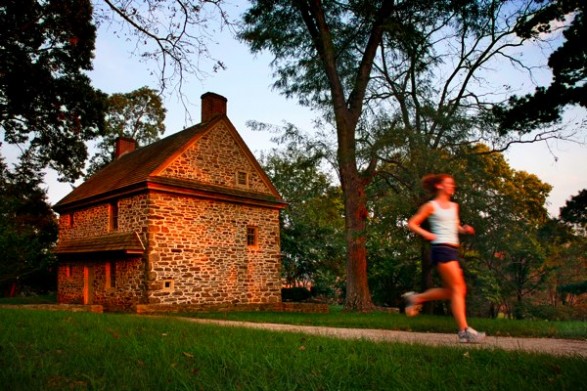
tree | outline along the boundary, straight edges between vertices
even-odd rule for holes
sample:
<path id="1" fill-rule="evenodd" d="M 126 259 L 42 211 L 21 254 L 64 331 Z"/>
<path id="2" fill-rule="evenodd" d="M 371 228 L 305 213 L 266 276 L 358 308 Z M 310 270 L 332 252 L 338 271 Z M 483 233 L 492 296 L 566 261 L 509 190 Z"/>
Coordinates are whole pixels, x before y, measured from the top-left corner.
<path id="1" fill-rule="evenodd" d="M 520 97 L 516 96 L 511 97 L 507 105 L 501 106 L 496 106 L 494 110 L 502 124 L 502 131 L 507 131 L 513 129 L 527 131 L 534 129 L 543 124 L 555 123 L 560 120 L 564 109 L 571 105 L 577 105 L 587 109 L 587 46 L 584 42 L 587 38 L 587 27 L 585 23 L 585 13 L 587 9 L 587 5 L 584 1 L 576 0 L 557 0 L 547 2 L 547 6 L 527 19 L 520 21 L 517 30 L 519 35 L 528 38 L 536 38 L 544 34 L 549 34 L 559 27 L 567 18 L 571 20 L 563 31 L 564 43 L 549 56 L 548 65 L 554 74 L 550 86 L 538 86 L 534 93 Z"/>
<path id="2" fill-rule="evenodd" d="M 84 142 L 95 137 L 103 129 L 103 94 L 92 87 L 89 79 L 84 72 L 91 69 L 95 37 L 95 27 L 92 22 L 92 6 L 89 0 L 38 1 L 32 0 L 6 0 L 0 7 L 0 46 L 2 53 L 0 60 L 0 127 L 4 133 L 4 141 L 13 144 L 26 144 L 27 156 L 43 166 L 49 166 L 62 174 L 64 179 L 73 180 L 79 176 L 87 155 Z"/>
<path id="3" fill-rule="evenodd" d="M 400 308 L 404 305 L 401 295 L 406 292 L 419 289 L 422 277 L 421 250 L 421 242 L 409 234 L 406 229 L 406 223 L 408 219 L 414 212 L 414 203 L 406 194 L 394 191 L 382 177 L 377 177 L 368 189 L 368 208 L 371 216 L 368 222 L 368 236 L 367 247 L 369 256 L 368 277 L 373 300 L 376 305 Z"/>
<path id="4" fill-rule="evenodd" d="M 90 176 L 113 160 L 116 139 L 120 137 L 128 137 L 133 139 L 140 145 L 147 145 L 157 140 L 165 131 L 164 119 L 166 111 L 159 96 L 156 91 L 147 87 L 143 87 L 137 90 L 124 94 L 120 93 L 109 96 L 106 101 L 106 113 L 104 134 L 97 146 L 98 151 L 91 159 L 86 177 Z"/>
<path id="5" fill-rule="evenodd" d="M 577 194 L 570 198 L 560 210 L 560 220 L 574 227 L 585 236 L 587 233 L 587 189 L 583 189 Z"/>
<path id="6" fill-rule="evenodd" d="M 182 97 L 182 85 L 187 75 L 193 75 L 200 79 L 206 76 L 207 72 L 204 68 L 204 60 L 209 60 L 213 64 L 210 70 L 215 71 L 225 68 L 225 64 L 220 60 L 211 57 L 208 47 L 214 40 L 215 28 L 211 26 L 211 21 L 218 21 L 220 28 L 232 28 L 232 24 L 224 8 L 225 0 L 104 0 L 96 3 L 95 19 L 97 23 L 109 23 L 114 25 L 119 38 L 135 42 L 134 54 L 147 61 L 154 61 L 157 66 L 157 72 L 161 91 L 166 90 L 172 83 Z"/>
<path id="7" fill-rule="evenodd" d="M 46 193 L 40 186 L 42 182 L 42 175 L 39 167 L 29 155 L 25 154 L 13 172 L 8 170 L 3 160 L 0 160 L 0 252 L 2 256 L 0 260 L 0 287 L 5 288 L 9 295 L 14 294 L 18 288 L 31 282 L 35 277 L 39 277 L 35 284 L 51 287 L 57 279 L 49 273 L 55 260 L 51 250 L 57 239 L 57 225 L 55 217 L 47 200 Z"/>
<path id="8" fill-rule="evenodd" d="M 322 294 L 334 294 L 333 289 L 335 281 L 343 278 L 344 252 L 344 225 L 342 199 L 339 187 L 333 184 L 332 178 L 321 170 L 323 158 L 320 152 L 304 143 L 300 144 L 292 141 L 280 150 L 275 149 L 267 156 L 262 159 L 262 165 L 283 197 L 288 203 L 288 208 L 281 212 L 281 243 L 283 274 L 288 284 L 292 286 L 311 286 Z"/>
<path id="9" fill-rule="evenodd" d="M 547 265 L 551 270 L 548 280 L 548 288 L 545 294 L 545 304 L 554 309 L 561 304 L 571 306 L 578 304 L 576 298 L 581 294 L 586 292 L 587 284 L 587 237 L 577 233 L 559 217 L 559 219 L 550 219 L 540 230 L 540 239 L 547 249 Z"/>
<path id="10" fill-rule="evenodd" d="M 545 205 L 551 187 L 532 174 L 511 169 L 501 154 L 482 154 L 489 149 L 484 146 L 477 146 L 478 153 L 469 155 L 468 167 L 472 170 L 471 176 L 462 184 L 466 188 L 458 190 L 464 194 L 469 209 L 465 220 L 475 226 L 477 233 L 473 242 L 469 246 L 467 255 L 473 262 L 468 263 L 468 269 L 478 282 L 479 290 L 476 295 L 478 303 L 473 307 L 486 308 L 489 302 L 489 311 L 495 316 L 499 310 L 512 314 L 515 309 L 520 307 L 526 299 L 542 289 L 550 271 L 546 264 L 547 256 L 547 245 L 540 240 L 540 230 L 548 220 L 548 215 Z"/>
<path id="11" fill-rule="evenodd" d="M 244 17 L 245 29 L 240 36 L 250 44 L 253 51 L 268 49 L 276 55 L 276 65 L 283 60 L 283 66 L 277 71 L 280 78 L 277 84 L 288 96 L 299 95 L 301 103 L 329 104 L 334 114 L 337 131 L 337 159 L 345 206 L 345 225 L 347 249 L 346 291 L 345 308 L 368 311 L 372 306 L 367 279 L 366 238 L 365 233 L 367 214 L 365 188 L 375 167 L 371 165 L 365 174 L 360 173 L 356 154 L 356 128 L 363 109 L 365 93 L 377 48 L 383 35 L 385 25 L 393 9 L 392 1 L 376 2 L 359 2 L 359 6 L 354 9 L 350 7 L 344 9 L 335 3 L 310 1 L 274 2 L 255 1 Z M 355 45 L 359 47 L 360 51 L 354 51 Z"/>
<path id="12" fill-rule="evenodd" d="M 523 46 L 524 38 L 515 37 L 515 21 L 532 15 L 541 8 L 530 1 L 513 4 L 494 1 L 362 1 L 324 2 L 299 0 L 268 2 L 256 0 L 244 16 L 244 28 L 240 34 L 255 53 L 266 49 L 275 55 L 276 86 L 288 97 L 296 96 L 300 103 L 322 109 L 334 124 L 336 135 L 336 163 L 344 197 L 347 252 L 347 293 L 345 305 L 347 309 L 366 310 L 372 308 L 367 278 L 366 230 L 369 213 L 367 206 L 367 186 L 381 174 L 398 192 L 408 189 L 415 205 L 422 201 L 418 179 L 426 173 L 456 166 L 450 162 L 468 145 L 485 140 L 503 149 L 520 139 L 500 138 L 491 109 L 499 98 L 476 90 L 480 75 L 493 59 L 503 56 L 519 63 L 507 49 Z M 386 165 L 387 174 L 381 173 L 381 161 Z"/>

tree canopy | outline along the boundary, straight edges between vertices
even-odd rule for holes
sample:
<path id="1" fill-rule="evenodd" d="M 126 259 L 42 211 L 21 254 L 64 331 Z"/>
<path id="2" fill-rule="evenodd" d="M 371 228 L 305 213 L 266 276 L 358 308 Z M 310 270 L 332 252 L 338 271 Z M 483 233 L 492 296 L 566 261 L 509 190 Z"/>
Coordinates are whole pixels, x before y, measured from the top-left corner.
<path id="1" fill-rule="evenodd" d="M 543 35 L 552 33 L 564 25 L 563 35 L 564 39 L 562 44 L 549 56 L 548 65 L 553 74 L 552 82 L 546 86 L 538 86 L 532 94 L 511 97 L 507 105 L 495 107 L 495 111 L 501 121 L 502 131 L 513 130 L 531 131 L 542 124 L 549 124 L 559 121 L 566 107 L 574 105 L 587 108 L 587 46 L 585 42 L 587 38 L 587 26 L 585 22 L 585 13 L 587 9 L 587 2 L 579 0 L 556 0 L 546 2 L 548 5 L 530 17 L 520 21 L 516 30 L 519 35 L 528 38 L 537 38 Z"/>
<path id="2" fill-rule="evenodd" d="M 405 190 L 414 203 L 422 201 L 417 186 L 423 174 L 459 168 L 457 160 L 476 143 L 485 142 L 495 150 L 504 150 L 513 142 L 521 142 L 523 133 L 501 133 L 493 109 L 504 100 L 505 90 L 495 91 L 487 85 L 487 72 L 504 57 L 517 65 L 523 60 L 512 54 L 512 49 L 521 47 L 529 40 L 516 32 L 517 21 L 530 19 L 546 6 L 532 1 L 516 2 L 476 1 L 344 1 L 340 2 L 284 1 L 254 1 L 244 16 L 244 27 L 240 34 L 255 53 L 266 50 L 274 54 L 275 87 L 289 97 L 296 97 L 300 103 L 322 110 L 336 133 L 336 164 L 342 188 L 345 208 L 347 251 L 347 308 L 362 310 L 371 308 L 367 280 L 366 224 L 369 216 L 367 190 L 372 181 L 384 177 L 388 185 L 400 192 Z M 547 131 L 538 138 L 557 137 Z"/>
<path id="3" fill-rule="evenodd" d="M 120 38 L 134 43 L 133 54 L 145 61 L 152 62 L 154 73 L 158 76 L 160 90 L 174 88 L 182 95 L 182 84 L 188 76 L 194 76 L 200 79 L 204 78 L 209 72 L 224 69 L 226 64 L 210 55 L 209 47 L 214 41 L 215 32 L 223 28 L 232 28 L 232 23 L 225 9 L 225 0 L 103 0 L 95 2 L 95 21 L 99 24 L 111 24 Z"/>
<path id="4" fill-rule="evenodd" d="M 583 233 L 587 233 L 587 189 L 583 189 L 577 194 L 571 197 L 560 210 L 560 219 L 564 222 L 576 227 L 583 231 Z"/>
<path id="5" fill-rule="evenodd" d="M 165 131 L 164 123 L 166 110 L 163 106 L 161 98 L 156 91 L 147 87 L 143 87 L 129 93 L 119 93 L 108 96 L 106 104 L 105 131 L 97 146 L 98 152 L 91 158 L 86 177 L 88 177 L 113 160 L 116 139 L 120 137 L 126 137 L 134 139 L 138 144 L 144 146 L 158 140 Z"/>
<path id="6" fill-rule="evenodd" d="M 34 0 L 6 0 L 0 7 L 0 49 L 2 53 L 0 60 L 0 124 L 5 142 L 24 145 L 29 149 L 28 155 L 43 166 L 49 166 L 61 173 L 64 179 L 73 180 L 80 176 L 87 155 L 85 143 L 103 130 L 103 93 L 93 88 L 85 71 L 91 70 L 96 31 L 92 18 L 92 8 L 90 0 L 55 0 L 42 2 Z"/>

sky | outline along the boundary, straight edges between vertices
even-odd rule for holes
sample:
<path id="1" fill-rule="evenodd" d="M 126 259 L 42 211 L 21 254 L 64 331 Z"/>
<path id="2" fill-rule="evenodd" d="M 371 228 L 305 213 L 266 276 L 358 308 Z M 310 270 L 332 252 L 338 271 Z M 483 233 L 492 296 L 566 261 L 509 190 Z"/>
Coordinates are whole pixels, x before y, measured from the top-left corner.
<path id="1" fill-rule="evenodd" d="M 250 130 L 245 123 L 251 120 L 278 125 L 288 121 L 303 129 L 311 129 L 312 120 L 318 115 L 307 108 L 299 106 L 295 100 L 288 100 L 271 87 L 273 81 L 269 55 L 252 55 L 246 45 L 232 38 L 227 30 L 218 36 L 218 44 L 210 47 L 212 55 L 222 60 L 228 68 L 211 74 L 200 80 L 189 78 L 182 89 L 191 102 L 187 109 L 192 120 L 186 120 L 186 111 L 175 94 L 164 95 L 164 104 L 167 110 L 165 137 L 200 122 L 200 96 L 207 92 L 214 92 L 227 98 L 227 115 L 256 157 L 276 146 L 271 140 L 271 134 Z M 561 206 L 571 197 L 587 186 L 587 146 L 576 143 L 559 141 L 555 142 L 517 145 L 510 148 L 504 155 L 512 168 L 534 174 L 553 187 L 547 202 L 547 208 L 552 217 L 557 217 Z M 154 64 L 143 64 L 129 52 L 131 46 L 115 36 L 112 27 L 102 26 L 98 32 L 93 70 L 89 74 L 95 86 L 108 94 L 129 92 L 145 86 L 157 89 L 157 76 L 150 73 Z M 50 204 L 57 202 L 71 191 L 71 186 L 57 181 L 57 174 L 49 171 L 45 179 Z M 15 161 L 18 150 L 7 148 L 5 143 L 2 149 L 9 163 Z M 203 62 L 204 69 L 212 64 Z M 583 142 L 587 133 L 583 128 Z"/>

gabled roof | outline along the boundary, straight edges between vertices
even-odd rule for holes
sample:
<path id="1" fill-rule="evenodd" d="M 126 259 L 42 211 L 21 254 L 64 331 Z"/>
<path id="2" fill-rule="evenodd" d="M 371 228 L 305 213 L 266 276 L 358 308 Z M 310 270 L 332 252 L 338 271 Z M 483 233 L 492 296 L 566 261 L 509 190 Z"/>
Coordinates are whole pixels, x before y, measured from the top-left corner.
<path id="1" fill-rule="evenodd" d="M 207 127 L 202 123 L 179 132 L 139 149 L 121 156 L 99 171 L 54 205 L 54 209 L 58 210 L 63 206 L 117 190 L 145 181 L 147 177 L 174 153 L 201 131 Z"/>
<path id="2" fill-rule="evenodd" d="M 226 121 L 241 146 L 252 162 L 259 170 L 264 177 L 265 181 L 274 195 L 273 199 L 278 203 L 284 205 L 280 195 L 266 176 L 256 160 L 244 143 L 236 130 L 224 114 L 213 119 L 188 128 L 151 144 L 121 156 L 95 174 L 54 205 L 54 209 L 59 212 L 95 200 L 111 197 L 147 183 L 151 175 L 155 175 L 167 164 L 196 140 L 200 136 L 220 121 Z"/>

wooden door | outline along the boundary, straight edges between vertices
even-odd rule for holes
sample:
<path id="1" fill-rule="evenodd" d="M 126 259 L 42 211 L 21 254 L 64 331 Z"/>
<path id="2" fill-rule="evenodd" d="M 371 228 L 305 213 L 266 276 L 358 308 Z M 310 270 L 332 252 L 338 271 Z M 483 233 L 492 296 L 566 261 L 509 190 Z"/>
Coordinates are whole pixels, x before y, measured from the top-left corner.
<path id="1" fill-rule="evenodd" d="M 93 269 L 89 266 L 85 266 L 83 271 L 84 275 L 83 298 L 83 305 L 89 305 L 93 304 Z"/>

